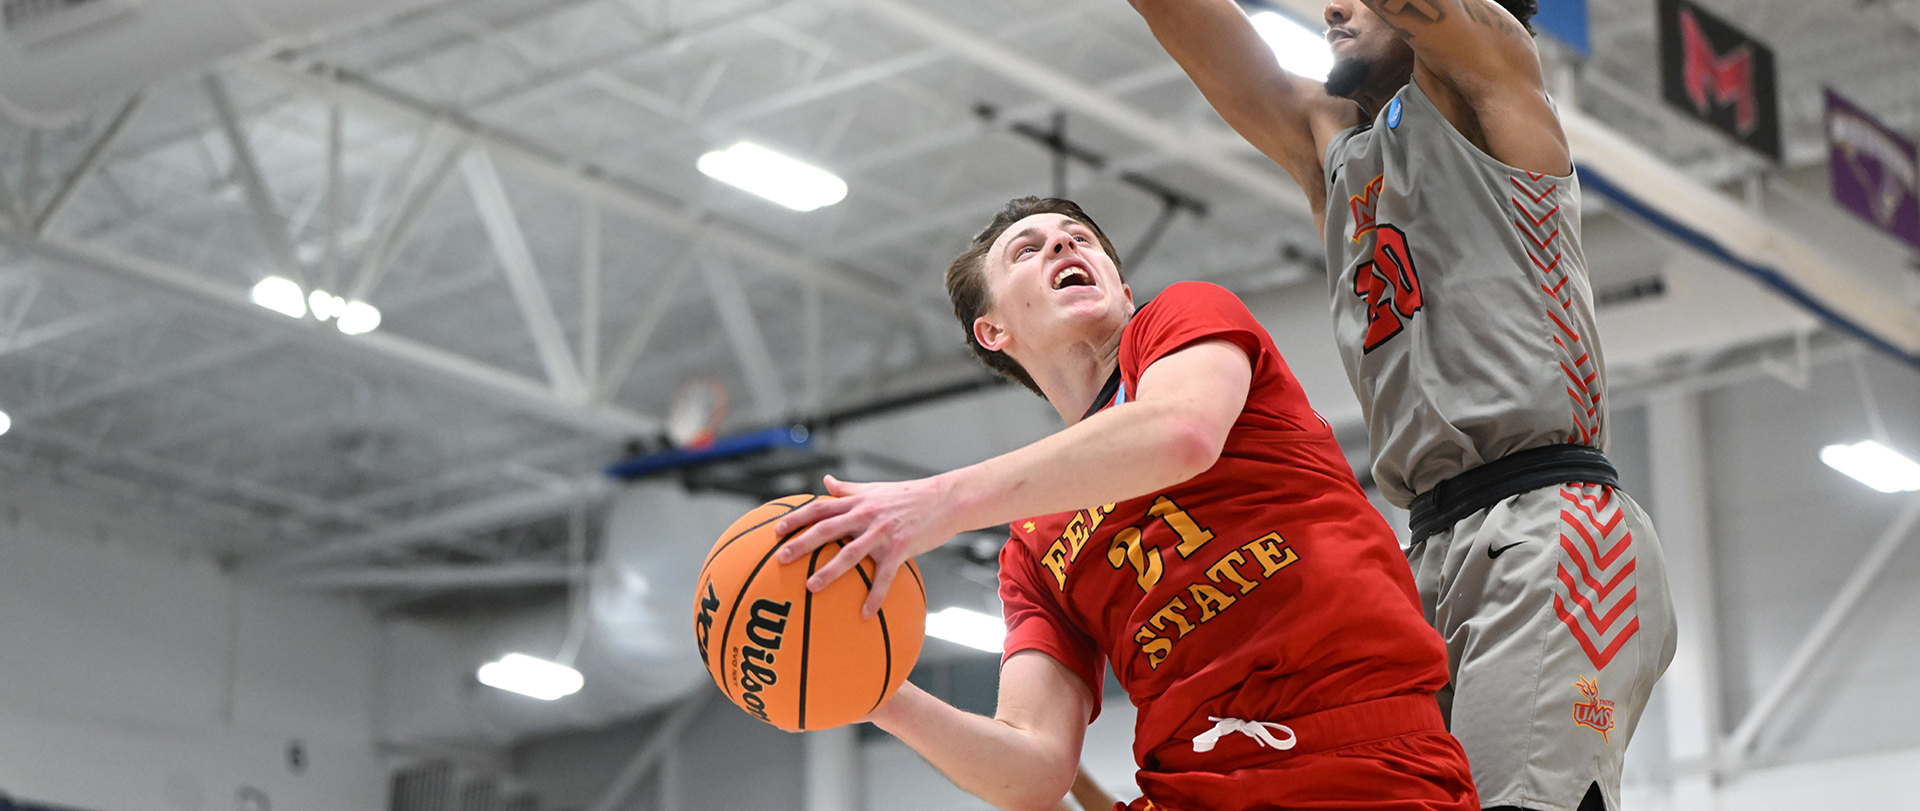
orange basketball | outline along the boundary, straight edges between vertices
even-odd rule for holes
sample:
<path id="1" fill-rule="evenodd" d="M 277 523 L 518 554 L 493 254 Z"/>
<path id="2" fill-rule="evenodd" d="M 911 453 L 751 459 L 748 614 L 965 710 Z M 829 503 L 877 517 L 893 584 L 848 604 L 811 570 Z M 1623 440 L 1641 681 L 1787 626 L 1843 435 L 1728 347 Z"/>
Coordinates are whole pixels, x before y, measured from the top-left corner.
<path id="1" fill-rule="evenodd" d="M 805 590 L 806 579 L 846 543 L 838 540 L 791 564 L 779 565 L 773 554 L 790 536 L 778 537 L 771 528 L 780 517 L 823 496 L 797 495 L 775 499 L 748 512 L 725 531 L 708 555 L 697 580 L 694 633 L 708 670 L 728 698 L 751 714 L 786 731 L 826 729 L 851 723 L 880 705 L 898 689 L 917 660 L 923 642 L 926 613 L 924 584 L 916 565 L 910 560 L 896 579 L 877 617 L 868 621 L 859 615 L 872 582 L 876 564 L 868 558 L 817 594 Z"/>

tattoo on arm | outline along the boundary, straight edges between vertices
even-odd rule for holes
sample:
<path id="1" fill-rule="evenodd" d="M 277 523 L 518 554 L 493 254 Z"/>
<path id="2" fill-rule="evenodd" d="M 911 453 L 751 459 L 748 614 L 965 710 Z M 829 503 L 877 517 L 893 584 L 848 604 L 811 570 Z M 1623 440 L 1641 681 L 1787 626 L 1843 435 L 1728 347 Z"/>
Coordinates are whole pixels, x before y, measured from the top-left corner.
<path id="1" fill-rule="evenodd" d="M 1363 0 L 1390 27 L 1405 37 L 1411 38 L 1413 34 L 1401 22 L 1417 25 L 1428 25 L 1445 21 L 1449 7 L 1460 11 L 1471 21 L 1483 27 L 1504 31 L 1515 28 L 1508 16 L 1481 4 L 1481 0 Z"/>
<path id="2" fill-rule="evenodd" d="M 1394 18 L 1406 18 L 1418 23 L 1436 23 L 1445 19 L 1445 12 L 1440 3 L 1430 0 L 1368 0 L 1367 4 L 1383 17 Z"/>

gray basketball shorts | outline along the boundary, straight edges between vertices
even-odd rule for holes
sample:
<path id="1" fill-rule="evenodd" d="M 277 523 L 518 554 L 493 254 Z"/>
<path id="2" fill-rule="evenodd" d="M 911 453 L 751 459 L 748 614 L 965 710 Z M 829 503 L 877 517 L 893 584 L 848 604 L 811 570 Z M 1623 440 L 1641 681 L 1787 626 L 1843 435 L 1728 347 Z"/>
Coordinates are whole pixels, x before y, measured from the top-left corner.
<path id="1" fill-rule="evenodd" d="M 1407 552 L 1426 617 L 1447 643 L 1451 684 L 1438 696 L 1449 727 L 1466 751 L 1483 807 L 1516 806 L 1543 811 L 1575 811 L 1592 784 L 1598 783 L 1608 809 L 1620 810 L 1619 789 L 1624 753 L 1656 682 L 1675 654 L 1676 628 L 1661 548 L 1647 515 L 1624 493 L 1602 485 L 1570 484 L 1528 491 L 1473 514 L 1416 544 Z"/>

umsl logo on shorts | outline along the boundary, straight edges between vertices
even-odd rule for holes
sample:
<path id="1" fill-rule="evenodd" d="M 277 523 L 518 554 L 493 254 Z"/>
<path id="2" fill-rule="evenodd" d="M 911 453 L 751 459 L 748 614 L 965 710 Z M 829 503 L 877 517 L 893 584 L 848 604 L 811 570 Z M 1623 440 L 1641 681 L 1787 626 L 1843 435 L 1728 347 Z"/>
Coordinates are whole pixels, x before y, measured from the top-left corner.
<path id="1" fill-rule="evenodd" d="M 1597 681 L 1581 678 L 1576 680 L 1576 686 L 1587 700 L 1573 704 L 1573 717 L 1577 725 L 1588 727 L 1603 734 L 1603 742 L 1610 743 L 1609 734 L 1614 727 L 1614 701 L 1599 699 Z"/>
<path id="2" fill-rule="evenodd" d="M 765 721 L 769 720 L 759 691 L 777 682 L 778 674 L 771 666 L 775 663 L 775 653 L 781 646 L 792 601 L 776 602 L 761 598 L 750 607 L 751 617 L 745 628 L 746 637 L 752 644 L 741 647 L 737 656 L 736 665 L 740 670 L 741 701 L 751 713 Z"/>

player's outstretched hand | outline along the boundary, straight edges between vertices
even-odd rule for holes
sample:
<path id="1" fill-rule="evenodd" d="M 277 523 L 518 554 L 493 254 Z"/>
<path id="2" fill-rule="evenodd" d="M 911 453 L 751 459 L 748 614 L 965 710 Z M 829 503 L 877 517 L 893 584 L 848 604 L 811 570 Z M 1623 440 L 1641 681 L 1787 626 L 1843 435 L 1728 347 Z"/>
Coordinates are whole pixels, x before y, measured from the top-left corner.
<path id="1" fill-rule="evenodd" d="M 863 608 L 863 617 L 872 618 L 879 610 L 900 567 L 910 558 L 944 543 L 960 530 L 947 526 L 948 498 L 939 478 L 879 483 L 850 483 L 827 476 L 824 481 L 833 499 L 819 499 L 789 513 L 775 525 L 775 532 L 783 536 L 803 527 L 807 528 L 782 546 L 777 558 L 785 565 L 835 540 L 849 539 L 849 543 L 813 574 L 806 585 L 817 593 L 868 556 L 876 562 L 875 579 Z"/>

